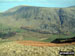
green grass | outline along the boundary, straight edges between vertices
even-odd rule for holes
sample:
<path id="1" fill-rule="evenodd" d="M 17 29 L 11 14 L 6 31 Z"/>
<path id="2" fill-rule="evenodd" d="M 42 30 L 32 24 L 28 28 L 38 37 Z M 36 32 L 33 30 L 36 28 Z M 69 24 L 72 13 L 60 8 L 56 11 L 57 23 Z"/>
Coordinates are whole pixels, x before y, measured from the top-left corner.
<path id="1" fill-rule="evenodd" d="M 40 41 L 40 38 L 32 37 L 26 37 L 22 40 L 29 40 L 36 41 Z"/>
<path id="2" fill-rule="evenodd" d="M 0 40 L 0 44 L 8 42 L 11 42 L 11 40 Z"/>
<path id="3" fill-rule="evenodd" d="M 24 30 L 16 27 L 12 27 L 7 25 L 4 25 L 4 24 L 0 24 L 0 33 L 2 33 L 2 34 L 7 34 L 8 32 L 16 32 L 16 33 L 20 33 L 15 36 L 13 35 L 13 37 L 11 38 L 11 36 L 10 37 L 7 37 L 8 40 L 10 38 L 13 40 L 15 38 L 15 39 L 21 38 L 21 37 L 24 38 L 22 40 L 43 41 L 43 42 L 50 42 L 56 39 L 56 38 L 72 38 L 73 36 L 75 36 L 75 34 L 71 33 L 70 35 L 62 35 L 62 34 L 57 34 L 56 36 L 55 34 L 41 34 L 42 33 L 32 32 L 32 31 L 27 31 L 27 30 Z M 0 34 L 0 38 L 3 38 L 3 37 L 1 37 L 2 35 Z M 44 39 L 44 40 L 40 40 L 40 39 Z M 46 38 L 45 40 L 44 38 Z M 20 37 L 20 36 L 22 36 Z"/>
<path id="4" fill-rule="evenodd" d="M 47 39 L 42 41 L 49 42 L 50 42 L 58 38 L 70 38 L 75 37 L 75 34 L 69 35 L 70 36 L 59 34 L 61 35 L 52 35 Z"/>

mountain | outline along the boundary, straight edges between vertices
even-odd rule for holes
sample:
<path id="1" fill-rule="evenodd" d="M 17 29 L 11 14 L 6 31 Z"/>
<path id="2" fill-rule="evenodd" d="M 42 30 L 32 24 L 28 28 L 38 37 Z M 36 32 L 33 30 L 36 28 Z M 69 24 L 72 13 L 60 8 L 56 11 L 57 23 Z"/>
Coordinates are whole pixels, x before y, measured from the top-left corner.
<path id="1" fill-rule="evenodd" d="M 75 6 L 70 6 L 71 8 L 75 8 Z"/>
<path id="2" fill-rule="evenodd" d="M 1 14 L 0 15 L 0 24 L 3 24 L 9 26 L 11 28 L 17 28 L 30 31 L 42 33 L 50 33 L 48 34 L 52 33 L 56 33 L 55 34 L 59 33 L 66 34 L 64 33 L 68 34 L 71 33 L 75 33 L 75 8 L 69 7 L 71 8 L 50 8 L 40 7 L 26 6 L 18 6 L 13 8 L 12 8 L 6 11 Z"/>

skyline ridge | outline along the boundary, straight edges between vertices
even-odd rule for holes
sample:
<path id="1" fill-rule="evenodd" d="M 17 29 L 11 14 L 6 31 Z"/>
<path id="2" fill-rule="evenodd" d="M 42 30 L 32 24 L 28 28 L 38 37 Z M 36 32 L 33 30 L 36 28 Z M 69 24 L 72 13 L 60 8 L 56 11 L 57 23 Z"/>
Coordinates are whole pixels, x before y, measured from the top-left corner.
<path id="1" fill-rule="evenodd" d="M 67 0 L 69 1 L 65 0 L 0 0 L 0 12 L 5 11 L 10 8 L 12 8 L 16 6 L 25 5 L 33 6 L 42 7 L 59 7 L 57 8 L 61 7 L 63 8 L 64 7 L 75 6 L 75 0 Z"/>

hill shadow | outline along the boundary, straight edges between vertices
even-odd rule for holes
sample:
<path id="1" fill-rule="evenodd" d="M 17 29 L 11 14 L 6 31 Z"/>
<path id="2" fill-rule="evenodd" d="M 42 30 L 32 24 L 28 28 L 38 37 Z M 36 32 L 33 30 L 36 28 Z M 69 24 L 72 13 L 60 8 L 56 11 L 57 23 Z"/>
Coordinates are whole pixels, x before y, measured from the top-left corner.
<path id="1" fill-rule="evenodd" d="M 75 37 L 71 37 L 73 38 L 58 38 L 52 41 L 51 43 L 70 43 L 75 42 Z"/>
<path id="2" fill-rule="evenodd" d="M 11 37 L 17 34 L 15 33 L 17 32 L 9 32 L 7 33 L 0 33 L 0 38 L 5 39 L 9 37 Z"/>

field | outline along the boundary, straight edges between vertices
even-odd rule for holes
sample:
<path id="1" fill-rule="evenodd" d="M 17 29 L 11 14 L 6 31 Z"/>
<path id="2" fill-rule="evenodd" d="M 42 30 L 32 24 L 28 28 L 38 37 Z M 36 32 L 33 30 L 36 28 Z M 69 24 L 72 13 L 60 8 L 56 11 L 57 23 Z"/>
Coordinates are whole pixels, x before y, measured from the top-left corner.
<path id="1" fill-rule="evenodd" d="M 41 47 L 35 46 L 33 46 L 29 45 L 31 46 L 21 44 L 16 42 L 17 41 L 12 41 L 10 42 L 6 42 L 1 44 L 0 47 L 0 56 L 61 56 L 59 53 L 59 51 L 75 51 L 75 45 L 59 46 L 58 46 L 56 47 L 57 46 L 50 47 L 52 46 L 39 46 Z"/>

